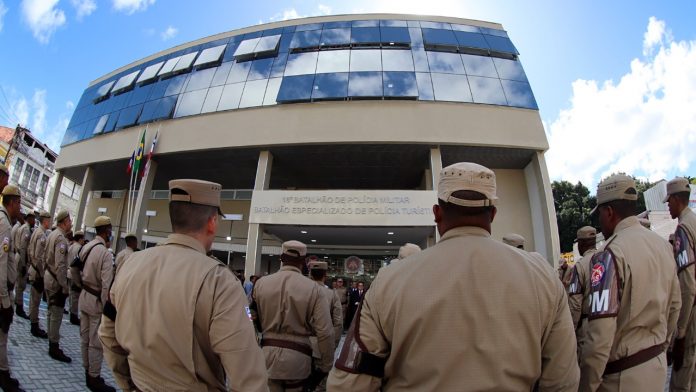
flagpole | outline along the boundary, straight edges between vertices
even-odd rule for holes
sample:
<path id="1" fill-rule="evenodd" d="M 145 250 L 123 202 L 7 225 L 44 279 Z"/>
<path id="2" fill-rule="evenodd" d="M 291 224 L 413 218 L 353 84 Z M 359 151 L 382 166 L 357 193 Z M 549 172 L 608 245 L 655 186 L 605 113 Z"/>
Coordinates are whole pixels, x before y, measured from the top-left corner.
<path id="1" fill-rule="evenodd" d="M 137 183 L 137 174 L 135 168 L 135 162 L 137 159 L 138 150 L 141 142 L 147 129 L 147 125 L 138 138 L 137 144 L 135 150 L 136 157 L 135 158 L 133 167 L 131 171 L 131 175 L 129 187 L 129 196 L 127 212 L 127 231 L 132 233 L 133 229 L 133 223 L 132 219 L 134 204 L 135 187 Z"/>

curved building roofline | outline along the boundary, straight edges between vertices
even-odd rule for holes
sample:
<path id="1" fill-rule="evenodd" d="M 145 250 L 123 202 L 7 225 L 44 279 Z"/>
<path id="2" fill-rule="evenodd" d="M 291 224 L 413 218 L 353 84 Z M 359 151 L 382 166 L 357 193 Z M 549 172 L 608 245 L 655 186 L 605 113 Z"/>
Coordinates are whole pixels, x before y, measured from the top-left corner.
<path id="1" fill-rule="evenodd" d="M 151 55 L 123 66 L 103 76 L 92 81 L 87 87 L 93 86 L 119 73 L 141 64 L 160 57 L 189 47 L 238 35 L 275 28 L 311 23 L 318 23 L 351 20 L 400 19 L 401 20 L 424 21 L 428 21 L 463 24 L 496 29 L 503 29 L 501 24 L 479 20 L 451 17 L 423 15 L 384 13 L 370 13 L 366 14 L 346 14 L 322 16 L 315 16 L 261 24 L 229 31 L 209 36 L 196 40 L 187 42 Z"/>

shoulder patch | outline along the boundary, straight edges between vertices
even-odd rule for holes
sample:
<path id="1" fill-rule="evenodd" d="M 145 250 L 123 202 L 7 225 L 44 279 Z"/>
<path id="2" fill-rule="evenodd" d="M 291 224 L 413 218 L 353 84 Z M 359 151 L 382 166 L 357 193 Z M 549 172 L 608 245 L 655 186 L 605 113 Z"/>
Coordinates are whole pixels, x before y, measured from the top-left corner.
<path id="1" fill-rule="evenodd" d="M 65 254 L 66 250 L 66 247 L 64 243 L 60 243 L 59 246 L 59 251 L 61 255 Z"/>
<path id="2" fill-rule="evenodd" d="M 245 306 L 245 310 L 246 314 L 250 321 L 253 321 L 252 314 L 250 309 L 249 306 Z"/>
<path id="3" fill-rule="evenodd" d="M 614 317 L 619 313 L 620 303 L 619 285 L 615 257 L 610 249 L 594 254 L 591 261 L 590 276 L 590 294 L 589 292 L 590 311 L 589 318 Z"/>
<path id="4" fill-rule="evenodd" d="M 578 272 L 578 266 L 577 262 L 573 267 L 571 271 L 571 276 L 570 283 L 567 289 L 567 293 L 569 296 L 574 295 L 583 294 L 583 289 Z"/>
<path id="5" fill-rule="evenodd" d="M 680 224 L 675 231 L 674 236 L 673 250 L 678 272 L 680 272 L 696 262 L 696 256 L 694 253 L 694 247 L 691 246 L 688 234 L 684 226 Z"/>
<path id="6" fill-rule="evenodd" d="M 8 253 L 10 249 L 10 241 L 9 237 L 4 237 L 3 241 L 2 242 L 2 248 L 5 253 Z"/>

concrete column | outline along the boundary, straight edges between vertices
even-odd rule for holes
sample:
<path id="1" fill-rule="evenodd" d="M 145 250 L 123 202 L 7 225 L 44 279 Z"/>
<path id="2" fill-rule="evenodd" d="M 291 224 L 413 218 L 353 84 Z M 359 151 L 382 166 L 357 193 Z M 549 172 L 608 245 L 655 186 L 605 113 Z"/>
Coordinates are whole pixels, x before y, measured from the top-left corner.
<path id="1" fill-rule="evenodd" d="M 135 229 L 134 231 L 137 236 L 139 245 L 142 240 L 142 233 L 146 220 L 146 212 L 152 189 L 157 170 L 157 162 L 151 159 L 150 163 L 150 167 L 146 175 L 141 179 L 140 188 L 139 188 L 135 205 L 134 212 L 133 222 L 135 222 Z"/>
<path id="2" fill-rule="evenodd" d="M 252 275 L 259 275 L 261 267 L 262 246 L 263 236 L 263 225 L 249 222 L 247 244 L 247 250 L 245 262 L 245 276 L 247 280 Z M 269 188 L 273 159 L 272 154 L 268 151 L 261 151 L 259 157 L 256 176 L 255 180 L 254 193 L 265 190 Z"/>
<path id="3" fill-rule="evenodd" d="M 60 189 L 61 189 L 64 176 L 64 172 L 62 170 L 56 172 L 56 179 L 51 194 L 50 198 L 49 213 L 53 216 L 55 215 L 56 211 L 57 204 L 60 193 Z"/>
<path id="4" fill-rule="evenodd" d="M 439 176 L 442 169 L 442 163 L 441 152 L 439 146 L 430 149 L 430 162 L 431 182 L 429 190 L 436 190 L 439 180 Z M 436 227 L 434 233 L 434 239 L 435 243 L 440 241 L 440 235 Z M 435 199 L 434 203 L 438 201 Z"/>
<path id="5" fill-rule="evenodd" d="M 78 209 L 74 218 L 73 225 L 73 231 L 84 230 L 83 225 L 83 221 L 85 209 L 89 196 L 89 195 L 92 190 L 94 174 L 94 170 L 91 166 L 87 166 L 84 173 L 79 200 L 78 201 Z"/>
<path id="6" fill-rule="evenodd" d="M 524 170 L 525 177 L 530 204 L 530 212 L 531 212 L 535 251 L 543 255 L 552 266 L 557 267 L 558 261 L 560 257 L 560 243 L 551 186 L 543 152 L 536 152 L 533 156 L 531 161 Z"/>

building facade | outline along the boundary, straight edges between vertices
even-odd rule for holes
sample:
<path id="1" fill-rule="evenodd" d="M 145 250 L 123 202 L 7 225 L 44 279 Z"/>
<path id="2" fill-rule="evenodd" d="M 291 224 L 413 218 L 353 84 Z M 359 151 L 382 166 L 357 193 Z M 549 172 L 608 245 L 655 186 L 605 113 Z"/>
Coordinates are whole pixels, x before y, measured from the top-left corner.
<path id="1" fill-rule="evenodd" d="M 64 137 L 58 164 L 59 180 L 70 179 L 83 186 L 77 213 L 77 227 L 101 214 L 109 214 L 123 237 L 127 220 L 147 244 L 161 242 L 171 230 L 167 210 L 167 182 L 174 178 L 201 178 L 223 184 L 223 209 L 227 214 L 213 247 L 217 256 L 248 275 L 274 271 L 281 241 L 295 239 L 308 243 L 312 255 L 329 260 L 333 273 L 340 273 L 346 258 L 356 255 L 363 260 L 366 274 L 375 273 L 385 260 L 393 258 L 402 243 L 411 242 L 426 247 L 437 240 L 431 207 L 438 200 L 434 190 L 441 167 L 460 161 L 474 161 L 494 169 L 498 179 L 500 202 L 493 233 L 494 238 L 513 231 L 527 238 L 528 248 L 546 256 L 552 264 L 559 258 L 558 241 L 550 184 L 544 158 L 548 145 L 535 100 L 517 50 L 500 24 L 455 18 L 392 14 L 370 14 L 315 17 L 254 26 L 208 37 L 166 50 L 125 66 L 91 82 L 80 99 Z M 137 193 L 129 192 L 128 162 L 145 129 L 145 151 L 157 132 L 156 156 Z"/>

